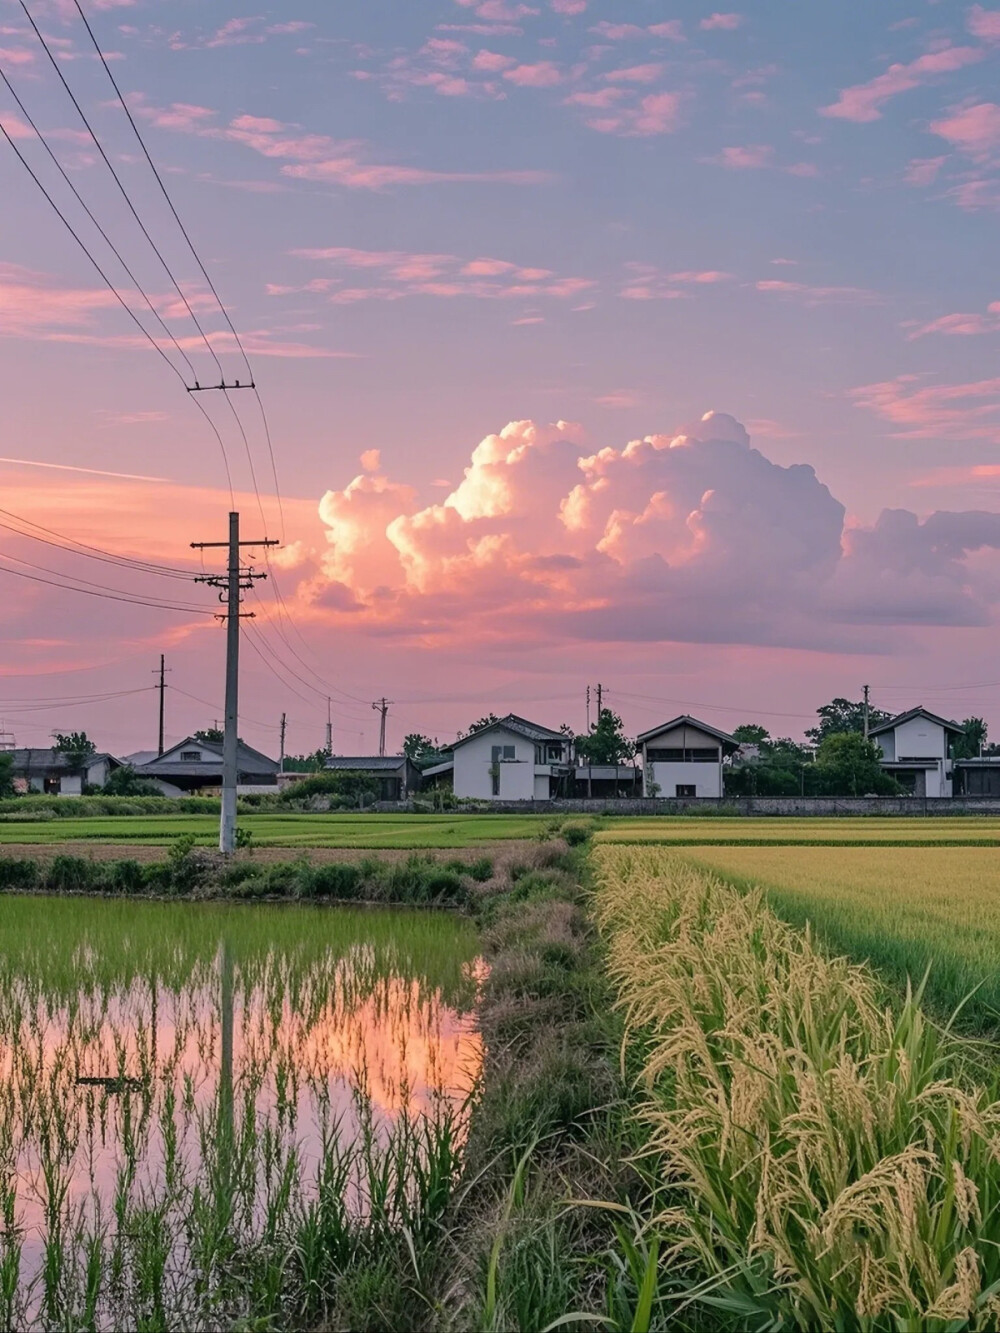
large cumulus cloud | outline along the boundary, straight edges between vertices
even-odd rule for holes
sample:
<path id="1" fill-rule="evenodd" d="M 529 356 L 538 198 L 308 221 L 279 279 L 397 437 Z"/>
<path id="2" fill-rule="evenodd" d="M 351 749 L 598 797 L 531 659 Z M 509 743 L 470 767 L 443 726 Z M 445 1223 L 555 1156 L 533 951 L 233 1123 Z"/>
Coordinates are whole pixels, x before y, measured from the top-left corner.
<path id="1" fill-rule="evenodd" d="M 907 511 L 885 511 L 873 528 L 845 527 L 845 509 L 808 465 L 779 466 L 752 447 L 745 428 L 730 415 L 710 411 L 699 421 L 672 435 L 652 435 L 619 447 L 588 448 L 579 426 L 516 421 L 477 445 L 460 484 L 440 503 L 421 508 L 412 489 L 371 470 L 323 497 L 319 510 L 330 542 L 317 575 L 303 587 L 303 596 L 335 613 L 345 612 L 385 634 L 503 642 L 577 639 L 613 643 L 708 642 L 824 648 L 877 647 L 895 624 L 984 624 L 997 586 L 976 552 L 1000 549 L 1000 514 L 939 512 L 922 521 Z"/>

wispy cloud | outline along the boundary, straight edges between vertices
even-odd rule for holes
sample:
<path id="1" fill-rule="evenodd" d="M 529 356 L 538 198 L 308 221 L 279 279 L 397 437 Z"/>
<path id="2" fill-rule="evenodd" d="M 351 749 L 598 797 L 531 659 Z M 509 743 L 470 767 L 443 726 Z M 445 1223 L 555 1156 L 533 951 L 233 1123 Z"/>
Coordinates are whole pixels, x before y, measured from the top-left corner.
<path id="1" fill-rule="evenodd" d="M 755 285 L 757 291 L 773 295 L 808 306 L 814 306 L 830 304 L 874 304 L 880 300 L 878 294 L 868 289 L 849 286 L 821 286 L 783 280 L 758 280 Z"/>
<path id="2" fill-rule="evenodd" d="M 858 406 L 872 411 L 895 428 L 893 434 L 899 438 L 937 438 L 953 440 L 987 440 L 1000 444 L 1000 377 L 957 384 L 927 384 L 925 376 L 901 375 L 893 379 L 863 386 L 851 391 L 851 396 Z"/>
<path id="3" fill-rule="evenodd" d="M 954 72 L 983 58 L 984 50 L 978 47 L 950 46 L 941 50 L 925 54 L 906 64 L 897 63 L 889 66 L 887 70 L 866 83 L 855 85 L 842 90 L 836 102 L 820 109 L 820 114 L 861 123 L 870 122 L 881 118 L 883 105 L 892 98 L 943 75 Z"/>
<path id="4" fill-rule="evenodd" d="M 743 16 L 738 13 L 714 13 L 700 21 L 699 25 L 700 29 L 708 31 L 713 30 L 733 31 L 741 26 L 744 21 Z"/>
<path id="5" fill-rule="evenodd" d="M 949 115 L 931 123 L 931 131 L 977 162 L 988 162 L 1000 148 L 1000 105 L 990 102 L 968 103 L 953 109 Z"/>

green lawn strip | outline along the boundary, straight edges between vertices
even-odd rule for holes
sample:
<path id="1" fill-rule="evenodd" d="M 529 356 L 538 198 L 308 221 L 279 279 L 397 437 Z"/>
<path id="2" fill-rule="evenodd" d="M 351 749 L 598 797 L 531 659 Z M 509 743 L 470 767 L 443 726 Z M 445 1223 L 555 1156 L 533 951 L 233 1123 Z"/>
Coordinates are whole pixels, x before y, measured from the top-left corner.
<path id="1" fill-rule="evenodd" d="M 463 1175 L 449 1223 L 454 1257 L 441 1296 L 452 1329 L 531 1333 L 576 1322 L 584 1327 L 639 1328 L 641 1274 L 612 1262 L 616 1223 L 638 1193 L 639 1180 L 627 1161 L 633 1146 L 623 1114 L 626 1093 L 617 1061 L 622 1029 L 603 968 L 603 954 L 586 912 L 588 870 L 584 848 L 549 852 L 543 843 L 532 857 L 537 868 L 516 876 L 503 894 L 486 894 L 477 912 L 489 974 L 482 988 L 479 1010 L 485 1062 L 472 1114 Z"/>
<path id="2" fill-rule="evenodd" d="M 1000 942 L 977 927 L 942 919 L 929 912 L 913 908 L 882 917 L 874 911 L 866 917 L 859 915 L 855 905 L 811 889 L 798 891 L 770 882 L 760 876 L 746 876 L 686 854 L 684 858 L 701 869 L 744 891 L 757 884 L 764 888 L 769 903 L 777 915 L 798 929 L 809 927 L 827 952 L 846 955 L 853 961 L 869 963 L 887 985 L 887 993 L 894 1001 L 904 994 L 909 984 L 917 988 L 927 975 L 923 1001 L 938 1021 L 949 1021 L 961 1005 L 957 1027 L 970 1034 L 994 1035 L 1000 1025 Z"/>

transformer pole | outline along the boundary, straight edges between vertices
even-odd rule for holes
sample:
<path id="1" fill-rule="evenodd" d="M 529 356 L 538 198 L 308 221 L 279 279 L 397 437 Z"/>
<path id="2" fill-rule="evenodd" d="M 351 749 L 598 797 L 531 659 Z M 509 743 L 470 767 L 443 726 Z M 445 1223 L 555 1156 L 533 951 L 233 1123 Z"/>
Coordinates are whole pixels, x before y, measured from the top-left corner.
<path id="1" fill-rule="evenodd" d="M 159 683 L 155 688 L 159 691 L 158 757 L 162 757 L 164 753 L 164 738 L 165 690 L 166 686 L 165 679 L 165 656 L 160 654 Z"/>
<path id="2" fill-rule="evenodd" d="M 228 566 L 226 576 L 199 576 L 195 581 L 208 583 L 220 590 L 220 600 L 226 604 L 227 645 L 223 758 L 223 784 L 221 808 L 219 850 L 227 855 L 235 851 L 236 843 L 238 763 L 238 699 L 240 620 L 241 593 L 251 587 L 254 580 L 266 578 L 266 574 L 240 569 L 240 547 L 245 546 L 275 546 L 279 544 L 276 540 L 240 541 L 240 513 L 232 511 L 229 516 L 229 537 L 227 542 L 191 543 L 193 549 L 228 548 Z"/>
<path id="3" fill-rule="evenodd" d="M 391 702 L 384 697 L 378 701 L 372 703 L 372 708 L 380 713 L 380 724 L 379 755 L 384 757 L 385 753 L 386 727 L 386 718 Z"/>
<path id="4" fill-rule="evenodd" d="M 869 700 L 870 688 L 867 684 L 863 686 L 863 733 L 866 741 L 869 737 Z"/>

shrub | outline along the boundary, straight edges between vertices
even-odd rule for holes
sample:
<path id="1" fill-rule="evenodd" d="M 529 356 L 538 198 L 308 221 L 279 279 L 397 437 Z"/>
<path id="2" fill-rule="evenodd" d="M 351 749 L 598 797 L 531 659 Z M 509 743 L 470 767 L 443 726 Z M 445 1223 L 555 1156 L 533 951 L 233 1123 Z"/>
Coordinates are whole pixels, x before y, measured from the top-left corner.
<path id="1" fill-rule="evenodd" d="M 488 856 L 478 858 L 466 867 L 466 872 L 476 883 L 483 883 L 489 880 L 493 874 L 493 862 Z"/>
<path id="2" fill-rule="evenodd" d="M 57 855 L 53 860 L 48 870 L 46 881 L 48 887 L 58 892 L 86 892 L 94 886 L 96 865 L 92 862 L 83 858 L 67 855 Z"/>
<path id="3" fill-rule="evenodd" d="M 168 885 L 173 892 L 181 894 L 189 893 L 196 887 L 203 877 L 203 865 L 194 855 L 195 837 L 191 834 L 185 834 L 174 839 L 168 850 L 167 865 L 169 870 Z"/>
<path id="4" fill-rule="evenodd" d="M 343 899 L 356 899 L 360 894 L 362 883 L 361 868 L 356 864 L 337 862 L 309 868 L 300 878 L 300 891 L 304 896 Z"/>
<path id="5" fill-rule="evenodd" d="M 25 858 L 5 858 L 0 860 L 0 889 L 29 889 L 34 887 L 38 880 L 38 866 L 35 861 Z"/>
<path id="6" fill-rule="evenodd" d="M 330 771 L 311 775 L 286 787 L 280 794 L 281 803 L 287 804 L 309 800 L 317 796 L 346 798 L 347 805 L 356 806 L 363 799 L 366 803 L 377 799 L 378 793 L 371 781 L 362 774 Z"/>
<path id="7" fill-rule="evenodd" d="M 567 843 L 572 847 L 584 844 L 592 835 L 597 827 L 593 820 L 568 820 L 562 826 L 560 832 Z"/>
<path id="8" fill-rule="evenodd" d="M 111 892 L 127 895 L 140 893 L 145 884 L 145 880 L 143 868 L 137 861 L 129 859 L 113 861 L 107 866 L 105 880 L 107 887 Z"/>

